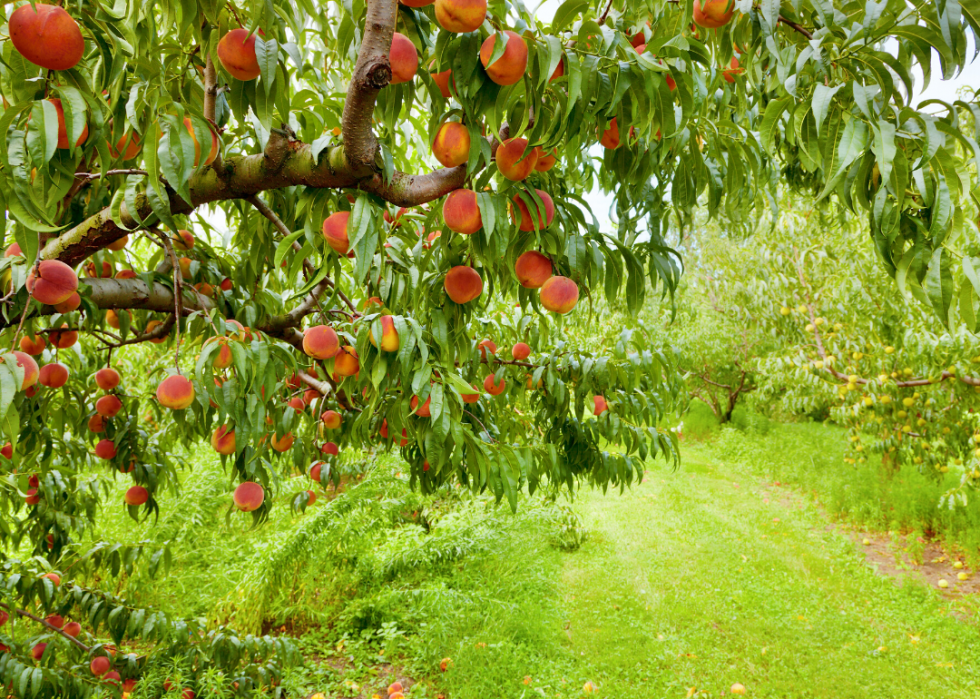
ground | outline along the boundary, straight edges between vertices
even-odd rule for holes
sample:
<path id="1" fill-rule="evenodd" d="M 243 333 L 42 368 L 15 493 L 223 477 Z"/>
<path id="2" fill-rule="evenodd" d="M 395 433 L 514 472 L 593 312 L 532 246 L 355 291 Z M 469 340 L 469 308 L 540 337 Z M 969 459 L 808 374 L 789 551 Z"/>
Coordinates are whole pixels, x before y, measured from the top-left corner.
<path id="1" fill-rule="evenodd" d="M 696 447 L 688 449 L 680 472 L 649 471 L 645 483 L 627 495 L 584 494 L 576 505 L 592 535 L 580 551 L 562 556 L 561 578 L 567 642 L 604 697 L 648 697 L 724 696 L 735 681 L 746 686 L 750 697 L 904 697 L 913 677 L 916 697 L 975 697 L 980 691 L 973 649 L 980 640 L 970 607 L 956 596 L 956 575 L 948 560 L 929 564 L 949 579 L 953 594 L 943 598 L 917 579 L 903 583 L 877 571 L 864 556 L 867 548 L 882 559 L 884 574 L 895 569 L 893 556 L 882 554 L 884 535 L 875 535 L 879 546 L 863 546 L 865 535 L 829 525 L 825 514 L 813 500 L 747 469 L 721 462 Z"/>

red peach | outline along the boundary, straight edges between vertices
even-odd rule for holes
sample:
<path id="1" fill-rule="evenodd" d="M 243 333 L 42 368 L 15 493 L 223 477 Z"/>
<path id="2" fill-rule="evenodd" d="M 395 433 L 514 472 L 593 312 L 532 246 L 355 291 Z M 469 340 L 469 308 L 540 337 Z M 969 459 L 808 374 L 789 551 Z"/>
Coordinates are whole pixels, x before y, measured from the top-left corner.
<path id="1" fill-rule="evenodd" d="M 579 290 L 577 284 L 570 279 L 560 276 L 555 276 L 548 279 L 542 286 L 540 292 L 540 299 L 543 306 L 548 310 L 558 314 L 566 314 L 574 308 L 579 298 Z"/>
<path id="2" fill-rule="evenodd" d="M 596 395 L 594 398 L 594 415 L 598 417 L 600 415 L 608 409 L 607 403 L 604 397 L 600 395 Z"/>
<path id="3" fill-rule="evenodd" d="M 444 289 L 451 300 L 458 304 L 464 304 L 477 298 L 482 294 L 483 286 L 483 281 L 479 274 L 472 267 L 460 265 L 452 267 L 447 273 L 444 279 Z"/>
<path id="4" fill-rule="evenodd" d="M 185 117 L 183 121 L 185 127 L 191 136 L 195 149 L 195 154 L 194 167 L 200 166 L 201 148 L 199 143 L 190 117 Z M 217 134 L 211 131 L 211 148 L 204 163 L 205 166 L 210 165 L 217 157 L 219 146 L 219 140 Z"/>
<path id="5" fill-rule="evenodd" d="M 487 352 L 496 356 L 497 346 L 492 340 L 486 339 L 477 344 L 481 355 L 481 361 L 487 361 Z"/>
<path id="6" fill-rule="evenodd" d="M 66 301 L 57 304 L 53 304 L 54 309 L 59 313 L 67 313 L 76 310 L 81 304 L 81 297 L 77 292 L 70 295 Z"/>
<path id="7" fill-rule="evenodd" d="M 23 256 L 23 252 L 18 243 L 14 242 L 6 249 L 4 253 L 4 257 L 12 257 Z"/>
<path id="8" fill-rule="evenodd" d="M 725 26 L 731 19 L 734 12 L 734 5 L 728 0 L 694 0 L 693 16 L 695 23 L 703 27 L 716 29 Z M 728 7 L 732 4 L 731 8 Z"/>
<path id="9" fill-rule="evenodd" d="M 96 413 L 89 418 L 88 425 L 88 429 L 94 433 L 101 433 L 105 431 L 105 425 L 104 418 L 100 415 Z"/>
<path id="10" fill-rule="evenodd" d="M 340 377 L 346 377 L 355 375 L 359 370 L 359 358 L 355 349 L 350 346 L 345 346 L 340 349 L 334 360 L 334 370 Z"/>
<path id="11" fill-rule="evenodd" d="M 615 149 L 619 147 L 620 143 L 620 135 L 618 127 L 617 119 L 614 117 L 609 123 L 607 128 L 603 132 L 600 141 L 601 145 L 608 149 Z"/>
<path id="12" fill-rule="evenodd" d="M 50 98 L 46 100 L 54 106 L 58 120 L 57 145 L 57 149 L 70 149 L 70 143 L 66 123 L 63 105 L 59 98 Z M 76 147 L 81 146 L 87 139 L 89 131 L 87 124 L 85 124 L 80 135 L 75 144 Z M 73 115 L 75 119 L 81 118 L 85 115 Z"/>
<path id="13" fill-rule="evenodd" d="M 77 622 L 70 622 L 66 624 L 63 630 L 66 634 L 76 639 L 80 634 L 81 630 L 81 625 Z"/>
<path id="14" fill-rule="evenodd" d="M 194 235 L 190 232 L 181 228 L 177 233 L 177 236 L 171 240 L 174 250 L 189 251 L 194 247 L 195 241 Z"/>
<path id="15" fill-rule="evenodd" d="M 52 573 L 48 573 L 41 577 L 51 580 L 55 587 L 60 586 L 61 580 L 60 574 Z"/>
<path id="16" fill-rule="evenodd" d="M 41 496 L 38 491 L 38 488 L 30 488 L 26 494 L 25 500 L 26 504 L 31 506 L 36 505 L 41 501 Z"/>
<path id="17" fill-rule="evenodd" d="M 730 68 L 723 71 L 723 76 L 726 82 L 734 84 L 736 75 L 742 74 L 745 71 L 740 67 L 739 58 L 733 57 L 730 64 Z"/>
<path id="18" fill-rule="evenodd" d="M 458 189 L 451 192 L 447 197 L 443 206 L 443 216 L 446 226 L 452 231 L 466 235 L 476 233 L 482 226 L 482 217 L 477 198 L 476 192 L 465 189 Z"/>
<path id="19" fill-rule="evenodd" d="M 40 303 L 50 305 L 60 304 L 68 300 L 78 289 L 78 278 L 73 269 L 66 264 L 58 260 L 42 260 L 37 269 L 38 273 L 35 277 L 35 271 L 33 267 L 28 275 L 26 286 L 33 298 Z"/>
<path id="20" fill-rule="evenodd" d="M 522 254 L 515 263 L 515 273 L 521 286 L 525 288 L 539 288 L 553 275 L 553 265 L 550 259 L 538 251 L 529 251 Z"/>
<path id="21" fill-rule="evenodd" d="M 115 369 L 109 367 L 98 370 L 94 376 L 96 385 L 103 391 L 109 391 L 117 387 L 121 381 L 121 376 Z"/>
<path id="22" fill-rule="evenodd" d="M 444 99 L 449 99 L 451 95 L 449 84 L 452 76 L 452 69 L 443 71 L 431 73 L 433 79 L 440 91 Z"/>
<path id="23" fill-rule="evenodd" d="M 312 389 L 308 389 L 304 391 L 302 399 L 304 405 L 309 405 L 322 397 L 318 390 Z"/>
<path id="24" fill-rule="evenodd" d="M 542 203 L 535 212 L 535 217 L 532 216 L 529 208 L 520 195 L 516 195 L 513 200 L 515 205 L 511 210 L 512 216 L 519 225 L 520 230 L 526 232 L 532 232 L 537 229 L 543 229 L 549 227 L 553 221 L 555 213 L 555 206 L 550 196 L 544 190 L 535 190 Z"/>
<path id="25" fill-rule="evenodd" d="M 111 440 L 103 439 L 96 444 L 95 451 L 96 456 L 105 460 L 110 460 L 116 457 L 117 451 L 115 445 Z"/>
<path id="26" fill-rule="evenodd" d="M 342 417 L 338 412 L 331 410 L 327 410 L 321 415 L 321 419 L 326 429 L 336 429 L 340 428 L 342 421 Z"/>
<path id="27" fill-rule="evenodd" d="M 250 481 L 246 481 L 238 485 L 235 490 L 233 498 L 236 507 L 243 512 L 250 512 L 260 508 L 264 501 L 264 490 L 261 485 Z"/>
<path id="28" fill-rule="evenodd" d="M 539 149 L 539 154 L 537 162 L 534 169 L 539 172 L 544 172 L 548 171 L 557 163 L 558 157 L 558 152 L 555 148 L 551 153 L 547 153 Z"/>
<path id="29" fill-rule="evenodd" d="M 53 346 L 62 349 L 66 349 L 76 345 L 78 338 L 78 332 L 71 330 L 61 330 L 49 332 L 48 339 Z M 61 328 L 67 328 L 68 324 L 62 324 Z"/>
<path id="30" fill-rule="evenodd" d="M 32 658 L 36 661 L 40 661 L 42 658 L 49 643 L 38 643 L 33 646 L 31 650 Z"/>
<path id="31" fill-rule="evenodd" d="M 284 435 L 281 439 L 275 434 L 273 434 L 270 441 L 272 448 L 278 452 L 284 452 L 290 449 L 294 442 L 294 437 L 290 431 Z"/>
<path id="32" fill-rule="evenodd" d="M 471 404 L 478 402 L 481 396 L 481 393 L 475 384 L 472 387 L 475 393 L 461 393 L 461 396 L 464 403 Z"/>
<path id="33" fill-rule="evenodd" d="M 96 656 L 90 663 L 90 670 L 94 676 L 100 677 L 106 674 L 111 668 L 111 662 L 109 658 L 104 656 Z"/>
<path id="34" fill-rule="evenodd" d="M 114 146 L 107 142 L 108 148 L 110 155 L 113 159 L 119 158 L 121 152 L 123 161 L 134 159 L 139 154 L 140 150 L 140 140 L 138 136 L 130 131 L 122 134 Z"/>
<path id="35" fill-rule="evenodd" d="M 491 374 L 487 376 L 484 382 L 484 389 L 489 393 L 494 396 L 500 395 L 506 389 L 506 381 L 502 378 L 499 383 L 494 383 L 494 375 Z"/>
<path id="36" fill-rule="evenodd" d="M 529 147 L 528 141 L 523 138 L 513 138 L 506 140 L 498 146 L 495 157 L 496 163 L 499 171 L 506 178 L 513 181 L 521 181 L 527 178 L 535 169 L 540 149 Z"/>
<path id="37" fill-rule="evenodd" d="M 319 482 L 321 477 L 322 469 L 326 462 L 319 461 L 315 461 L 311 466 L 308 473 L 309 477 L 314 481 Z"/>
<path id="38" fill-rule="evenodd" d="M 394 320 L 393 316 L 388 315 L 380 317 L 381 330 L 382 334 L 381 341 L 381 350 L 388 352 L 396 352 L 400 345 L 399 336 L 394 324 Z M 377 343 L 373 334 L 373 330 L 369 330 L 369 340 L 373 346 L 378 347 Z"/>
<path id="39" fill-rule="evenodd" d="M 332 358 L 336 356 L 340 350 L 339 339 L 336 332 L 331 327 L 324 325 L 320 325 L 311 328 L 304 333 L 303 344 L 303 350 L 309 356 L 315 359 L 323 360 Z"/>
<path id="40" fill-rule="evenodd" d="M 337 212 L 332 214 L 323 222 L 322 233 L 328 245 L 336 252 L 340 255 L 346 255 L 349 251 L 349 240 L 347 230 L 348 223 L 350 216 L 350 212 Z"/>
<path id="41" fill-rule="evenodd" d="M 449 168 L 456 167 L 467 163 L 469 156 L 471 140 L 468 128 L 459 122 L 451 121 L 446 121 L 439 126 L 432 144 L 432 153 L 443 166 Z"/>
<path id="42" fill-rule="evenodd" d="M 160 321 L 156 320 L 150 320 L 147 324 L 144 333 L 147 334 L 153 333 L 157 327 L 158 327 L 164 324 Z M 149 341 L 152 343 L 157 344 L 161 344 L 166 342 L 168 336 L 164 335 L 163 337 L 158 337 Z"/>
<path id="43" fill-rule="evenodd" d="M 45 622 L 49 625 L 61 630 L 64 626 L 64 618 L 60 615 L 56 614 L 52 614 L 45 618 Z"/>
<path id="44" fill-rule="evenodd" d="M 466 33 L 475 31 L 481 27 L 486 17 L 487 11 L 487 0 L 435 0 L 435 15 L 438 23 L 444 30 L 455 33 Z"/>
<path id="45" fill-rule="evenodd" d="M 322 445 L 321 449 L 321 453 L 334 456 L 339 456 L 339 449 L 337 444 L 332 442 L 327 442 Z"/>
<path id="46" fill-rule="evenodd" d="M 228 426 L 220 426 L 213 431 L 211 439 L 211 445 L 218 454 L 225 455 L 230 455 L 236 452 L 236 447 L 235 432 L 233 429 L 229 430 Z"/>
<path id="47" fill-rule="evenodd" d="M 13 451 L 11 442 L 6 442 L 0 450 L 0 455 L 8 460 L 12 458 Z"/>
<path id="48" fill-rule="evenodd" d="M 302 397 L 298 396 L 293 396 L 288 402 L 288 406 L 292 408 L 296 413 L 300 413 L 305 411 L 306 405 Z"/>
<path id="49" fill-rule="evenodd" d="M 149 494 L 146 488 L 136 485 L 129 488 L 124 495 L 125 504 L 129 506 L 140 506 L 147 502 L 149 498 Z"/>
<path id="50" fill-rule="evenodd" d="M 131 269 L 123 269 L 116 273 L 115 276 L 116 279 L 134 279 L 138 277 L 135 271 Z"/>
<path id="51" fill-rule="evenodd" d="M 13 354 L 17 361 L 17 365 L 22 368 L 24 372 L 24 376 L 20 390 L 28 391 L 38 380 L 39 376 L 39 367 L 32 357 L 20 351 L 14 351 Z"/>
<path id="52" fill-rule="evenodd" d="M 185 377 L 178 374 L 174 374 L 164 379 L 158 386 L 156 396 L 162 406 L 175 410 L 184 410 L 193 403 L 195 396 L 195 391 L 193 383 Z"/>
<path id="53" fill-rule="evenodd" d="M 308 496 L 308 500 L 306 504 L 307 507 L 312 506 L 316 500 L 316 496 L 315 492 L 311 490 L 305 491 Z"/>
<path id="54" fill-rule="evenodd" d="M 419 407 L 419 399 L 417 396 L 413 396 L 410 402 L 411 410 L 419 417 L 431 417 L 430 407 L 431 397 L 428 397 L 423 404 Z"/>
<path id="55" fill-rule="evenodd" d="M 531 350 L 530 346 L 523 342 L 516 342 L 512 348 L 512 356 L 514 360 L 521 361 L 529 357 Z"/>
<path id="56" fill-rule="evenodd" d="M 528 59 L 528 52 L 526 44 L 522 37 L 515 32 L 507 30 L 505 33 L 508 38 L 506 46 L 502 55 L 490 65 L 487 64 L 493 56 L 496 34 L 491 34 L 483 43 L 480 50 L 480 59 L 489 77 L 494 83 L 504 86 L 515 84 L 522 79 L 526 71 Z"/>
<path id="57" fill-rule="evenodd" d="M 391 77 L 390 84 L 395 85 L 412 81 L 417 71 L 419 61 L 417 49 L 408 37 L 396 31 L 393 36 L 389 54 L 389 60 L 391 68 Z"/>
<path id="58" fill-rule="evenodd" d="M 246 29 L 236 28 L 225 34 L 218 43 L 217 52 L 219 60 L 227 72 L 238 80 L 247 81 L 254 80 L 262 73 L 258 63 L 255 47 L 256 34 L 250 34 Z"/>
<path id="59" fill-rule="evenodd" d="M 35 356 L 42 354 L 46 344 L 44 337 L 40 335 L 29 336 L 25 336 L 21 338 L 19 343 L 20 349 L 28 355 Z"/>
<path id="60" fill-rule="evenodd" d="M 63 8 L 47 4 L 35 3 L 33 7 L 29 4 L 23 5 L 14 11 L 8 22 L 8 31 L 12 44 L 25 59 L 34 64 L 50 70 L 69 70 L 79 63 L 85 51 L 85 42 L 78 24 Z"/>
<path id="61" fill-rule="evenodd" d="M 59 388 L 65 385 L 69 377 L 69 371 L 65 366 L 59 363 L 51 363 L 40 368 L 39 375 L 39 383 L 44 386 L 52 388 Z"/>

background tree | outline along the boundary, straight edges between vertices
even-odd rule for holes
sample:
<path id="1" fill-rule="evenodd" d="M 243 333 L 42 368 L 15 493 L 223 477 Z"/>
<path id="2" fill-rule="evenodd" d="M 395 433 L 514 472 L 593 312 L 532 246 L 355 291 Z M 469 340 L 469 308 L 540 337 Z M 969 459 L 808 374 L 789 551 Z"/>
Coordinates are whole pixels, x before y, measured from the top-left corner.
<path id="1" fill-rule="evenodd" d="M 909 62 L 928 70 L 933 50 L 949 72 L 962 68 L 980 16 L 976 2 L 908 6 L 902 2 L 786 5 L 720 0 L 595 5 L 568 0 L 548 22 L 515 3 L 371 0 L 365 3 L 88 0 L 66 6 L 8 3 L 0 67 L 0 189 L 9 244 L 0 269 L 9 280 L 2 312 L 9 349 L 0 365 L 0 423 L 9 440 L 0 533 L 10 552 L 4 592 L 15 614 L 77 615 L 93 634 L 105 628 L 116 643 L 141 636 L 194 667 L 230 673 L 242 693 L 270 687 L 289 650 L 276 641 L 243 640 L 151 614 L 59 577 L 79 561 L 125 568 L 143 552 L 80 543 L 97 516 L 101 479 L 119 472 L 134 482 L 125 499 L 134 516 L 156 513 L 158 490 L 179 484 L 172 445 L 207 440 L 228 460 L 236 506 L 261 521 L 291 467 L 325 484 L 339 451 L 378 443 L 398 447 L 423 492 L 454 480 L 514 503 L 520 489 L 571 489 L 577 481 L 625 486 L 637 478 L 650 454 L 676 458 L 676 445 L 656 426 L 672 408 L 679 377 L 670 362 L 633 339 L 600 358 L 562 337 L 562 315 L 583 312 L 597 294 L 623 299 L 633 315 L 644 305 L 647 284 L 673 293 L 682 267 L 666 236 L 690 223 L 698 202 L 742 220 L 772 203 L 776 176 L 866 214 L 878 254 L 888 272 L 917 292 L 947 324 L 977 325 L 973 216 L 974 106 L 961 103 L 912 109 Z M 5 640 L 0 677 L 20 695 L 79 696 L 99 690 L 103 680 L 137 680 L 155 656 L 113 656 L 102 646 L 71 641 L 51 623 Z M 582 196 L 595 185 L 614 193 L 618 228 L 602 232 Z M 146 395 L 119 367 L 134 363 L 158 385 Z M 291 500 L 300 511 L 316 493 L 304 489 Z"/>

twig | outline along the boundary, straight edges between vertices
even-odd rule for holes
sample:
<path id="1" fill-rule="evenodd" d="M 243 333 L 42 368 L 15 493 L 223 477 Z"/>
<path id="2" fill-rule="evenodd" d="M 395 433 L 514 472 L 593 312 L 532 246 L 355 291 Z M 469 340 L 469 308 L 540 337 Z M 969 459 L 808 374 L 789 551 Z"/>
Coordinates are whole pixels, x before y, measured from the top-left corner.
<path id="1" fill-rule="evenodd" d="M 609 0 L 609 1 L 604 11 L 598 19 L 597 24 L 601 27 L 608 15 L 611 10 L 613 0 Z"/>
<path id="2" fill-rule="evenodd" d="M 793 29 L 804 36 L 809 40 L 813 39 L 813 34 L 808 30 L 797 23 L 790 20 L 780 15 L 778 18 L 778 23 L 782 23 Z"/>
<path id="3" fill-rule="evenodd" d="M 149 174 L 144 170 L 135 169 L 118 169 L 106 171 L 106 176 L 119 175 L 140 175 L 145 176 Z M 81 179 L 92 180 L 102 178 L 102 173 L 75 172 L 75 177 Z"/>
<path id="4" fill-rule="evenodd" d="M 496 443 L 496 441 L 493 437 L 489 432 L 483 423 L 474 414 L 469 411 L 464 409 L 463 412 L 468 415 L 479 424 L 482 429 L 486 434 L 491 443 Z"/>
<path id="5" fill-rule="evenodd" d="M 15 608 L 0 602 L 0 606 L 19 616 L 31 619 L 53 631 L 61 635 L 87 653 L 91 652 L 91 648 L 87 646 L 77 639 L 64 631 L 25 610 Z"/>

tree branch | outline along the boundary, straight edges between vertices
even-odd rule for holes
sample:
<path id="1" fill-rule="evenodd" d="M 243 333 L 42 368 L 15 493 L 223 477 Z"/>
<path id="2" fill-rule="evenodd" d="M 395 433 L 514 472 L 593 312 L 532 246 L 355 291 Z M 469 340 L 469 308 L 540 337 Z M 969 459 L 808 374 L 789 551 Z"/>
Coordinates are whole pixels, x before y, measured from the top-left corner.
<path id="1" fill-rule="evenodd" d="M 778 23 L 782 23 L 798 32 L 804 36 L 809 40 L 813 39 L 813 34 L 808 30 L 797 23 L 790 20 L 780 15 L 778 18 Z"/>
<path id="2" fill-rule="evenodd" d="M 25 610 L 15 608 L 4 603 L 0 603 L 1 607 L 19 616 L 30 619 L 61 635 L 80 648 L 86 653 L 90 653 L 91 649 L 76 638 L 55 626 Z"/>

